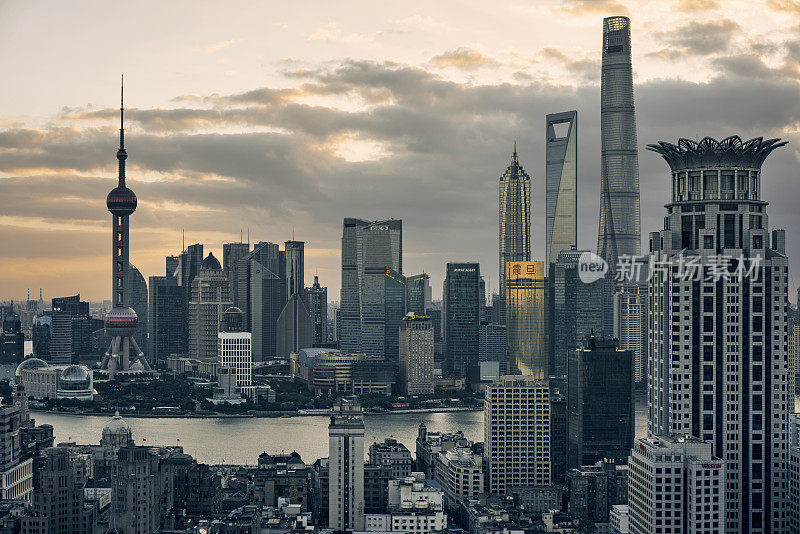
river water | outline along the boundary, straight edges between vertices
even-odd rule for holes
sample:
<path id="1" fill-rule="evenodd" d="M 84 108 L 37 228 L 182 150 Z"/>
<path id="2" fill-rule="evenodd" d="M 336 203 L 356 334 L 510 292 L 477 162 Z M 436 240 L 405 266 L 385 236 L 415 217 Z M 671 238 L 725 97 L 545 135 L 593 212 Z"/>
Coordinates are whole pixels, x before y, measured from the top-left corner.
<path id="1" fill-rule="evenodd" d="M 260 452 L 289 452 L 296 450 L 306 463 L 312 463 L 315 459 L 328 456 L 328 416 L 303 416 L 278 418 L 127 418 L 136 442 L 142 445 L 181 445 L 187 453 L 204 463 L 255 464 Z M 483 441 L 483 411 L 459 412 L 398 414 L 366 414 L 365 419 L 366 444 L 392 436 L 414 452 L 419 423 L 424 422 L 429 431 L 452 432 L 462 430 L 467 438 L 474 441 Z M 103 416 L 68 415 L 44 413 L 32 413 L 38 424 L 48 423 L 54 426 L 55 442 L 72 441 L 81 444 L 99 444 L 103 428 L 110 418 Z M 643 436 L 646 432 L 645 406 L 639 402 L 636 411 L 636 436 Z"/>

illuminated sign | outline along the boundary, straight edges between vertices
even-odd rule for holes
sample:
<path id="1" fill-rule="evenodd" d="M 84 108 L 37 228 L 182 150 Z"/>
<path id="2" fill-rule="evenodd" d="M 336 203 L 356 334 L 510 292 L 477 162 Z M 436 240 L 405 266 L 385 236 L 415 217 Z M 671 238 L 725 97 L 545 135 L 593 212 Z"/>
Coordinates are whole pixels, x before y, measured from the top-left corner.
<path id="1" fill-rule="evenodd" d="M 507 279 L 544 279 L 544 262 L 540 261 L 531 261 L 529 262 L 508 262 L 507 267 Z"/>
<path id="2" fill-rule="evenodd" d="M 721 468 L 721 464 L 701 464 L 701 467 L 705 469 L 714 469 Z"/>

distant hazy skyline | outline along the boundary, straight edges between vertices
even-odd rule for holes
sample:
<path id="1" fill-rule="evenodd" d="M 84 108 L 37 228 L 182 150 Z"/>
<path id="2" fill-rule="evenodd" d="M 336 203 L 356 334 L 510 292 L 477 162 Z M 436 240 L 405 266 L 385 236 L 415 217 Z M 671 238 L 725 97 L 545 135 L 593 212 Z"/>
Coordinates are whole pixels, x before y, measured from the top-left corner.
<path id="1" fill-rule="evenodd" d="M 670 172 L 659 156 L 642 150 L 646 144 L 680 137 L 783 137 L 791 143 L 771 156 L 764 167 L 763 198 L 770 203 L 770 228 L 786 228 L 789 258 L 800 255 L 800 215 L 797 209 L 800 160 L 800 0 L 685 0 L 665 1 L 585 0 L 528 2 L 406 2 L 395 6 L 363 2 L 142 2 L 134 4 L 99 2 L 0 2 L 0 58 L 4 80 L 0 92 L 0 298 L 20 299 L 42 287 L 46 298 L 77 293 L 91 300 L 108 299 L 110 238 L 104 197 L 116 182 L 117 115 L 120 73 L 125 73 L 128 184 L 139 196 L 139 207 L 131 219 L 131 260 L 145 277 L 164 274 L 164 256 L 180 252 L 182 227 L 188 244 L 199 242 L 221 259 L 223 242 L 238 241 L 240 229 L 250 228 L 250 241 L 282 242 L 293 237 L 306 242 L 306 280 L 317 272 L 332 301 L 339 299 L 341 226 L 343 217 L 404 219 L 404 273 L 428 272 L 438 299 L 447 261 L 478 261 L 490 287 L 497 289 L 497 180 L 510 161 L 515 138 L 521 163 L 533 179 L 533 259 L 545 259 L 545 114 L 575 109 L 579 112 L 578 247 L 596 248 L 600 176 L 599 87 L 602 17 L 621 14 L 631 17 L 639 150 L 643 240 L 663 226 Z M 791 273 L 792 293 L 800 279 Z"/>

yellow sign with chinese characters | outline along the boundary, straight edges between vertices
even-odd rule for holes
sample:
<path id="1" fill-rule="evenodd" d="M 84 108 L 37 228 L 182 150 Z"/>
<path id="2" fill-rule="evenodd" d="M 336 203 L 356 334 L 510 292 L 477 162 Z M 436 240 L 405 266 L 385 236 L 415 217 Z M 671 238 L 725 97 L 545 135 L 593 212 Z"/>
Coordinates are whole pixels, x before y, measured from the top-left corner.
<path id="1" fill-rule="evenodd" d="M 540 261 L 531 261 L 529 262 L 508 262 L 507 267 L 507 279 L 545 279 L 544 262 Z"/>

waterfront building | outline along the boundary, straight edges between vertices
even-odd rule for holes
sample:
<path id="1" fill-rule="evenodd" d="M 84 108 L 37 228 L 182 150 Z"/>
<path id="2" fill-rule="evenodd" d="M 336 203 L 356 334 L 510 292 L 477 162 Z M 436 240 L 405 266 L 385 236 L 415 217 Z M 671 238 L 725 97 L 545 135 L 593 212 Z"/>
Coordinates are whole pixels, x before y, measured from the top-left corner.
<path id="1" fill-rule="evenodd" d="M 233 370 L 235 378 L 235 385 L 239 387 L 250 386 L 252 382 L 252 363 L 251 333 L 243 331 L 244 315 L 238 308 L 230 307 L 223 313 L 221 329 L 218 335 L 218 355 L 220 369 L 225 368 Z"/>
<path id="2" fill-rule="evenodd" d="M 577 242 L 577 111 L 572 111 L 546 115 L 546 254 L 545 265 L 548 270 L 551 263 L 556 261 L 561 251 L 575 249 Z"/>
<path id="3" fill-rule="evenodd" d="M 634 356 L 634 382 L 638 385 L 644 383 L 646 372 L 645 366 L 647 357 L 647 285 L 639 283 L 629 283 L 621 285 L 614 295 L 614 338 L 618 339 L 620 349 L 632 351 Z"/>
<path id="4" fill-rule="evenodd" d="M 549 387 L 547 381 L 530 376 L 504 375 L 496 383 L 486 386 L 484 416 L 484 443 L 488 477 L 486 489 L 489 493 L 504 494 L 510 487 L 547 486 L 551 484 L 550 467 L 550 416 Z"/>
<path id="5" fill-rule="evenodd" d="M 407 311 L 420 315 L 425 315 L 429 306 L 431 292 L 431 288 L 429 282 L 430 276 L 423 272 L 422 274 L 410 276 L 406 278 L 407 304 Z"/>
<path id="6" fill-rule="evenodd" d="M 434 350 L 433 327 L 428 316 L 409 313 L 402 319 L 399 330 L 399 381 L 401 390 L 407 395 L 432 395 L 434 391 Z"/>
<path id="7" fill-rule="evenodd" d="M 569 499 L 569 511 L 573 519 L 590 521 L 596 523 L 604 523 L 609 522 L 609 516 L 613 506 L 628 504 L 628 466 L 618 464 L 612 461 L 601 460 L 594 464 L 570 469 L 566 476 Z"/>
<path id="8" fill-rule="evenodd" d="M 712 454 L 712 444 L 693 437 L 654 436 L 647 438 L 637 439 L 631 451 L 628 468 L 628 497 L 630 532 L 634 534 L 651 534 L 659 531 L 663 534 L 716 534 L 729 530 L 724 528 L 725 504 L 724 500 L 725 476 L 725 462 Z"/>
<path id="9" fill-rule="evenodd" d="M 388 468 L 390 478 L 395 479 L 411 476 L 413 468 L 413 463 L 410 451 L 405 445 L 392 438 L 385 438 L 383 442 L 375 442 L 370 445 L 368 452 L 369 463 L 373 465 L 380 465 Z"/>
<path id="10" fill-rule="evenodd" d="M 364 433 L 363 412 L 357 397 L 342 397 L 337 399 L 331 411 L 331 418 L 329 428 L 329 503 L 328 526 L 334 530 L 364 530 Z"/>
<path id="11" fill-rule="evenodd" d="M 317 274 L 315 275 L 313 285 L 309 287 L 305 288 L 306 299 L 313 329 L 313 345 L 319 345 L 328 342 L 328 312 L 327 287 L 322 287 L 319 282 Z"/>
<path id="12" fill-rule="evenodd" d="M 171 355 L 188 353 L 188 331 L 184 322 L 188 317 L 188 312 L 184 309 L 183 288 L 178 285 L 178 281 L 175 276 L 150 276 L 149 281 L 148 331 L 148 354 L 155 367 L 165 368 L 167 360 Z"/>
<path id="13" fill-rule="evenodd" d="M 77 475 L 76 468 L 82 458 L 72 454 L 69 447 L 52 447 L 44 450 L 39 459 L 37 473 L 38 484 L 33 496 L 33 505 L 30 513 L 22 517 L 21 533 L 32 534 L 62 533 L 67 534 L 91 534 L 96 532 L 98 510 L 85 500 L 84 491 L 85 479 Z"/>
<path id="14" fill-rule="evenodd" d="M 444 285 L 443 304 L 443 335 L 445 343 L 447 372 L 460 377 L 466 377 L 472 367 L 477 365 L 479 350 L 480 310 L 480 268 L 478 263 L 448 263 Z"/>
<path id="15" fill-rule="evenodd" d="M 30 503 L 33 490 L 33 459 L 21 459 L 20 410 L 18 406 L 7 406 L 0 406 L 0 501 L 17 500 Z"/>
<path id="16" fill-rule="evenodd" d="M 382 221 L 369 221 L 346 217 L 343 222 L 342 245 L 342 272 L 340 320 L 341 326 L 339 333 L 341 349 L 346 352 L 368 352 L 382 356 L 387 324 L 391 323 L 385 321 L 384 296 L 387 282 L 383 279 L 388 271 L 394 271 L 394 277 L 402 276 L 402 221 L 393 219 Z M 405 309 L 393 325 L 397 327 Z"/>
<path id="17" fill-rule="evenodd" d="M 725 465 L 725 516 L 719 527 L 728 532 L 777 532 L 785 528 L 787 491 L 788 416 L 793 400 L 788 387 L 787 323 L 788 259 L 780 238 L 770 245 L 766 203 L 761 197 L 761 166 L 770 153 L 787 143 L 759 138 L 744 142 L 735 136 L 718 141 L 707 137 L 698 143 L 684 138 L 676 145 L 663 142 L 647 147 L 663 156 L 671 168 L 671 198 L 667 206 L 664 230 L 650 234 L 652 261 L 659 265 L 671 265 L 670 271 L 655 269 L 649 283 L 648 308 L 648 435 L 690 435 L 708 442 Z M 704 277 L 694 277 L 677 269 L 689 262 L 702 266 Z M 726 269 L 713 268 L 727 261 Z"/>
<path id="18" fill-rule="evenodd" d="M 545 380 L 550 376 L 549 370 L 547 288 L 543 262 L 539 261 L 531 262 L 510 262 L 506 271 L 506 295 L 505 299 L 507 335 L 507 357 L 506 368 L 508 374 L 522 374 Z"/>
<path id="19" fill-rule="evenodd" d="M 548 279 L 550 311 L 550 376 L 566 377 L 568 356 L 576 349 L 581 347 L 586 337 L 593 332 L 599 333 L 603 332 L 602 311 L 602 303 L 603 281 L 597 281 L 587 284 L 580 279 L 578 267 L 581 256 L 589 251 L 573 249 L 560 251 L 555 261 L 549 265 Z"/>
<path id="20" fill-rule="evenodd" d="M 277 351 L 277 323 L 279 315 L 283 308 L 282 297 L 282 281 L 280 277 L 262 263 L 263 260 L 266 265 L 277 263 L 276 260 L 268 257 L 272 251 L 269 243 L 257 247 L 245 263 L 246 268 L 242 267 L 249 274 L 249 283 L 242 283 L 241 278 L 239 287 L 241 296 L 243 286 L 249 290 L 247 298 L 239 299 L 247 305 L 250 329 L 252 336 L 252 353 L 254 362 L 262 362 L 275 358 Z"/>
<path id="21" fill-rule="evenodd" d="M 118 162 L 118 186 L 109 192 L 106 201 L 107 208 L 112 215 L 112 308 L 107 314 L 105 320 L 105 329 L 111 341 L 101 362 L 101 368 L 108 373 L 109 380 L 113 380 L 117 372 L 127 373 L 133 363 L 138 362 L 144 371 L 151 371 L 150 366 L 135 338 L 139 321 L 137 313 L 131 306 L 131 298 L 132 284 L 130 280 L 129 243 L 129 218 L 137 206 L 137 196 L 126 186 L 125 163 L 128 156 L 124 144 L 124 126 L 123 121 L 124 107 L 121 100 L 120 115 L 120 145 L 116 155 Z M 57 363 L 73 363 L 69 360 L 59 358 Z M 53 346 L 51 343 L 51 361 L 57 361 L 53 357 Z M 146 286 L 143 297 L 146 301 Z M 137 292 L 141 299 L 141 289 Z M 54 315 L 54 330 L 56 327 Z M 54 314 L 56 308 L 54 301 Z"/>
<path id="22" fill-rule="evenodd" d="M 635 428 L 634 414 L 633 353 L 629 350 L 619 350 L 616 340 L 599 339 L 589 335 L 584 348 L 573 351 L 568 362 L 568 468 L 573 469 L 585 465 L 591 465 L 600 460 L 608 459 L 624 465 L 632 445 Z"/>
<path id="23" fill-rule="evenodd" d="M 506 282 L 508 278 L 506 271 L 509 262 L 530 261 L 531 257 L 531 178 L 519 163 L 515 142 L 511 163 L 499 180 L 499 276 L 500 280 L 499 315 L 500 321 L 504 323 L 506 317 L 504 304 L 506 293 Z"/>
<path id="24" fill-rule="evenodd" d="M 382 394 L 388 396 L 392 394 L 392 388 L 396 382 L 397 376 L 397 362 L 389 361 L 383 358 L 371 357 L 365 357 L 352 362 L 352 394 L 357 395 Z"/>
<path id="25" fill-rule="evenodd" d="M 118 449 L 116 460 L 113 464 L 111 517 L 113 518 L 110 527 L 127 534 L 146 534 L 159 531 L 161 527 L 161 516 L 166 510 L 166 499 L 169 494 L 171 478 L 167 469 L 162 470 L 158 452 L 147 446 L 136 446 L 130 443 Z"/>
<path id="26" fill-rule="evenodd" d="M 80 300 L 80 295 L 52 298 L 50 350 L 50 362 L 60 364 L 70 364 L 77 360 L 78 356 L 91 353 L 92 322 L 88 302 Z"/>
<path id="27" fill-rule="evenodd" d="M 483 460 L 482 455 L 474 450 L 474 444 L 465 440 L 459 440 L 453 447 L 445 451 L 440 451 L 433 456 L 433 469 L 432 478 L 443 488 L 444 505 L 447 510 L 457 510 L 462 500 L 474 498 L 484 492 L 484 483 Z"/>
<path id="28" fill-rule="evenodd" d="M 26 393 L 38 400 L 45 399 L 65 399 L 92 400 L 94 395 L 93 384 L 93 371 L 82 365 L 49 364 L 37 358 L 28 358 L 19 365 L 15 372 L 15 380 L 24 386 Z"/>
<path id="29" fill-rule="evenodd" d="M 345 354 L 335 349 L 307 348 L 292 354 L 290 358 L 290 373 L 292 377 L 308 385 L 309 389 L 316 394 L 339 392 L 349 392 L 355 394 L 364 394 L 377 393 L 389 395 L 396 379 L 396 364 L 380 358 L 366 356 L 362 354 Z"/>
<path id="30" fill-rule="evenodd" d="M 229 283 L 218 260 L 209 252 L 192 284 L 191 299 L 189 305 L 189 355 L 197 359 L 206 362 L 216 361 L 218 356 L 218 333 L 224 311 L 232 306 Z"/>

